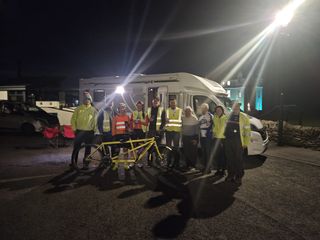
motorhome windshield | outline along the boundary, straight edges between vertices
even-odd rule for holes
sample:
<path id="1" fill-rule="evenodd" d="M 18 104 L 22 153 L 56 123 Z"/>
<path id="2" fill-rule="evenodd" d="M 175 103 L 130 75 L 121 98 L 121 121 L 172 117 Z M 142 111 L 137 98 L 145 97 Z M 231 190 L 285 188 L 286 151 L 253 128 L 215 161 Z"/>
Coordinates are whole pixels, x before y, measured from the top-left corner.
<path id="1" fill-rule="evenodd" d="M 228 111 L 231 111 L 233 103 L 233 102 L 229 97 L 225 96 L 216 96 L 224 105 Z"/>

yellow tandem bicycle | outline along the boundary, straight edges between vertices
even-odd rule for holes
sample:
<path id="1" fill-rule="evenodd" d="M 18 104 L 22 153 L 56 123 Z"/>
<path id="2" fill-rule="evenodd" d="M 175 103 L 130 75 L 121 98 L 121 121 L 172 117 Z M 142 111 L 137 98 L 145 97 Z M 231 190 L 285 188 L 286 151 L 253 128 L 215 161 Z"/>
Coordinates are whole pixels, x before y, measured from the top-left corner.
<path id="1" fill-rule="evenodd" d="M 79 148 L 74 150 L 72 154 L 72 165 L 75 170 L 82 173 L 89 173 L 93 172 L 99 168 L 106 168 L 110 166 L 115 169 L 120 164 L 131 167 L 140 162 L 147 156 L 151 160 L 158 166 L 162 168 L 167 168 L 168 160 L 170 157 L 172 149 L 165 145 L 158 144 L 155 137 L 132 140 L 129 136 L 129 140 L 124 139 L 119 141 L 102 142 L 101 144 L 82 144 Z M 124 152 L 111 152 L 116 148 L 122 148 L 127 150 Z"/>

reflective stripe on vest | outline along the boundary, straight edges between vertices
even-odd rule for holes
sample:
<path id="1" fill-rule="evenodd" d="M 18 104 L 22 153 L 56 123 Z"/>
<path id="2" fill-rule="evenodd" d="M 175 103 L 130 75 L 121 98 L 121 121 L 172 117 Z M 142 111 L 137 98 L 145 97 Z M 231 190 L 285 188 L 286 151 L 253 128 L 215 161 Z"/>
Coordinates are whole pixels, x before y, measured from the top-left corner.
<path id="1" fill-rule="evenodd" d="M 110 132 L 111 130 L 110 117 L 108 113 L 109 112 L 104 112 L 103 128 L 103 132 Z"/>
<path id="2" fill-rule="evenodd" d="M 133 111 L 133 128 L 136 129 L 142 129 L 144 133 L 146 130 L 146 126 L 141 123 L 145 123 L 145 119 L 143 117 L 143 112 Z"/>
<path id="3" fill-rule="evenodd" d="M 167 108 L 166 114 L 168 121 L 168 122 L 166 125 L 166 129 L 167 131 L 171 131 L 180 132 L 181 131 L 182 123 L 182 109 L 178 108 L 177 108 L 174 110 L 170 108 L 168 110 Z M 178 114 L 175 113 L 179 112 L 178 113 Z"/>
<path id="4" fill-rule="evenodd" d="M 157 117 L 156 122 L 156 131 L 159 131 L 160 130 L 161 122 L 161 115 L 163 111 L 163 108 L 162 107 L 158 107 Z M 149 119 L 151 116 L 151 108 L 148 108 L 147 112 Z M 149 126 L 148 127 L 149 129 Z"/>
<path id="5" fill-rule="evenodd" d="M 125 123 L 124 121 L 119 122 L 121 121 L 118 122 L 117 120 L 116 125 L 116 129 L 125 129 L 126 128 Z"/>

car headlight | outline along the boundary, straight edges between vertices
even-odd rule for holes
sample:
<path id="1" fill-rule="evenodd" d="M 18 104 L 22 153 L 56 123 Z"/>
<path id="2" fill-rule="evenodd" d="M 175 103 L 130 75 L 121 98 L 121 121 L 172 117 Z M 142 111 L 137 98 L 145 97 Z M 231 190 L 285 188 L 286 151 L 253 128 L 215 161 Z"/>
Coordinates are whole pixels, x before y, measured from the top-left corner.
<path id="1" fill-rule="evenodd" d="M 260 133 L 261 136 L 263 140 L 266 140 L 267 138 L 267 134 L 266 129 L 265 127 L 258 129 L 255 125 L 251 124 L 250 123 L 251 127 L 251 131 L 254 131 Z"/>

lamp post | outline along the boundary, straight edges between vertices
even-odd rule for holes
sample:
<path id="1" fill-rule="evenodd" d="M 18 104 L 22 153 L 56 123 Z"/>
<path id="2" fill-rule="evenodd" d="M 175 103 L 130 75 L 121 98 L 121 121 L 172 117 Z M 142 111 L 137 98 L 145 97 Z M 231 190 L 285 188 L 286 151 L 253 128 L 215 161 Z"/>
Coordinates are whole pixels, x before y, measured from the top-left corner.
<path id="1" fill-rule="evenodd" d="M 285 6 L 282 10 L 277 13 L 275 19 L 273 23 L 274 29 L 284 28 L 288 26 L 288 25 L 291 21 L 297 9 L 305 0 L 292 0 L 289 4 Z M 284 94 L 283 87 L 280 87 L 280 98 L 279 111 L 278 132 L 278 145 L 281 146 L 283 145 L 283 128 L 284 108 Z"/>

